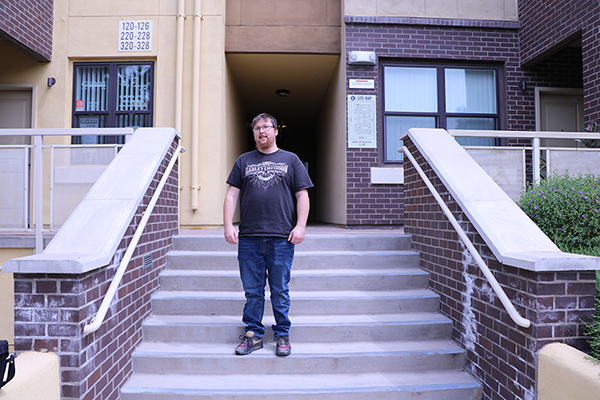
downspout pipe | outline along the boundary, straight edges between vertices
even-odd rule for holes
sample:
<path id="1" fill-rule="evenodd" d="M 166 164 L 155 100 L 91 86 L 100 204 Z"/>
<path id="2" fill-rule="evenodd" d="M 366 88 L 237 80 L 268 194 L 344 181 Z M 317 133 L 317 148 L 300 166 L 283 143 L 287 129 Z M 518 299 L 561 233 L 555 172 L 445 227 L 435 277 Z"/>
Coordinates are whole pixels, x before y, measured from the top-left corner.
<path id="1" fill-rule="evenodd" d="M 183 64 L 184 44 L 185 0 L 178 0 L 177 22 L 176 45 L 175 88 L 175 128 L 181 135 L 182 125 L 183 82 Z"/>
<path id="2" fill-rule="evenodd" d="M 202 18 L 201 13 L 202 0 L 195 0 L 194 13 L 194 26 L 193 53 L 192 96 L 192 133 L 191 156 L 192 160 L 191 183 L 191 208 L 194 212 L 198 209 L 200 184 L 199 183 L 199 122 L 200 100 L 200 61 L 201 39 L 201 22 Z"/>

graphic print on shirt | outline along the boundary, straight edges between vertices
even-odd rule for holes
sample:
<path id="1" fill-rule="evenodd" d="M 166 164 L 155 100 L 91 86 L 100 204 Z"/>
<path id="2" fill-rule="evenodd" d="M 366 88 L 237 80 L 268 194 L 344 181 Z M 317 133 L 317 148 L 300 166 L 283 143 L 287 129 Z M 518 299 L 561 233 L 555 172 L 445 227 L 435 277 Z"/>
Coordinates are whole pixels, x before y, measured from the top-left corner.
<path id="1" fill-rule="evenodd" d="M 257 164 L 246 165 L 245 174 L 254 187 L 261 187 L 266 190 L 268 187 L 277 185 L 282 181 L 288 170 L 288 165 L 285 163 L 276 163 L 268 161 Z"/>

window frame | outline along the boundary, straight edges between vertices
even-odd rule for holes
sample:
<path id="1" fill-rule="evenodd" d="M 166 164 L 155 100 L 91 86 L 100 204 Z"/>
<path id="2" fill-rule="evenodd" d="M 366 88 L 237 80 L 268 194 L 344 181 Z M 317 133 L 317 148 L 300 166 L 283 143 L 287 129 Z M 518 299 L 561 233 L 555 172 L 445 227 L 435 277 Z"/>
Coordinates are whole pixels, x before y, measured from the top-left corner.
<path id="1" fill-rule="evenodd" d="M 96 61 L 94 62 L 73 62 L 73 69 L 72 94 L 72 117 L 71 126 L 77 129 L 78 116 L 83 115 L 107 115 L 107 120 L 106 127 L 116 127 L 117 119 L 119 115 L 147 115 L 149 126 L 154 126 L 154 105 L 155 89 L 154 85 L 155 73 L 155 61 Z M 118 67 L 129 65 L 146 65 L 150 66 L 150 86 L 149 90 L 150 96 L 147 110 L 135 110 L 117 111 L 118 75 Z M 107 111 L 76 111 L 77 75 L 77 69 L 82 66 L 89 67 L 109 67 L 109 80 L 107 98 Z M 120 136 L 99 136 L 99 144 L 114 143 L 124 143 L 124 137 Z M 72 136 L 72 144 L 81 144 L 81 136 Z"/>
<path id="2" fill-rule="evenodd" d="M 447 129 L 448 117 L 465 118 L 494 118 L 494 130 L 501 130 L 504 124 L 505 95 L 503 90 L 504 72 L 503 66 L 496 63 L 474 62 L 476 63 L 458 62 L 454 63 L 450 62 L 406 61 L 389 60 L 380 62 L 381 97 L 379 102 L 381 108 L 380 121 L 382 128 L 380 138 L 383 145 L 380 151 L 382 165 L 402 165 L 404 160 L 387 160 L 387 153 L 388 148 L 387 121 L 387 116 L 428 117 L 434 117 L 437 129 Z M 385 79 L 385 69 L 391 67 L 424 68 L 436 68 L 437 112 L 409 112 L 389 111 L 385 109 L 386 104 Z M 446 111 L 446 104 L 445 73 L 446 69 L 469 69 L 494 70 L 496 75 L 496 113 L 458 113 Z M 494 143 L 498 146 L 498 138 Z"/>

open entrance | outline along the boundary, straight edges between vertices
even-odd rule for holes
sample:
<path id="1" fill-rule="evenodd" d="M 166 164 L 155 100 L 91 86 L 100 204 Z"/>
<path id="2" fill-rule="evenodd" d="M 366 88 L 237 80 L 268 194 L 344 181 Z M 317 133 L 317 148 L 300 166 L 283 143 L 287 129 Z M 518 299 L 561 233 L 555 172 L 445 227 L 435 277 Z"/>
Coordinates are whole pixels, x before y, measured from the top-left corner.
<path id="1" fill-rule="evenodd" d="M 339 136 L 339 132 L 333 132 L 324 126 L 331 124 L 332 116 L 328 114 L 333 102 L 345 101 L 344 97 L 335 94 L 338 89 L 334 77 L 338 75 L 340 55 L 304 54 L 251 54 L 229 53 L 227 57 L 227 65 L 237 93 L 242 115 L 228 115 L 228 118 L 243 118 L 247 129 L 243 132 L 236 133 L 237 137 L 231 139 L 245 143 L 243 151 L 250 151 L 255 147 L 252 135 L 248 125 L 257 114 L 264 112 L 271 114 L 278 120 L 279 130 L 277 142 L 279 148 L 296 153 L 305 164 L 315 185 L 311 193 L 311 222 L 319 221 L 332 222 L 327 216 L 320 218 L 323 213 L 327 196 L 319 196 L 318 193 L 336 172 L 329 168 L 327 159 L 332 155 L 320 148 L 336 141 L 331 138 L 332 134 Z M 345 182 L 344 169 L 339 167 L 342 175 L 335 178 Z"/>

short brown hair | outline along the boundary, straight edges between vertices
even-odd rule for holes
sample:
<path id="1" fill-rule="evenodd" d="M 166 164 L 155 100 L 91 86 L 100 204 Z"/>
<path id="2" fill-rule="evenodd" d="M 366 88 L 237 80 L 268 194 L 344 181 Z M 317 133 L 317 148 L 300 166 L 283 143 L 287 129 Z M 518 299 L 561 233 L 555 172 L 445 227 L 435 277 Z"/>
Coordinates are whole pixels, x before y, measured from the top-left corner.
<path id="1" fill-rule="evenodd" d="M 271 115 L 267 113 L 262 113 L 253 118 L 252 125 L 251 124 L 252 130 L 258 121 L 263 120 L 270 120 L 272 124 L 274 129 L 278 129 L 277 120 Z"/>

